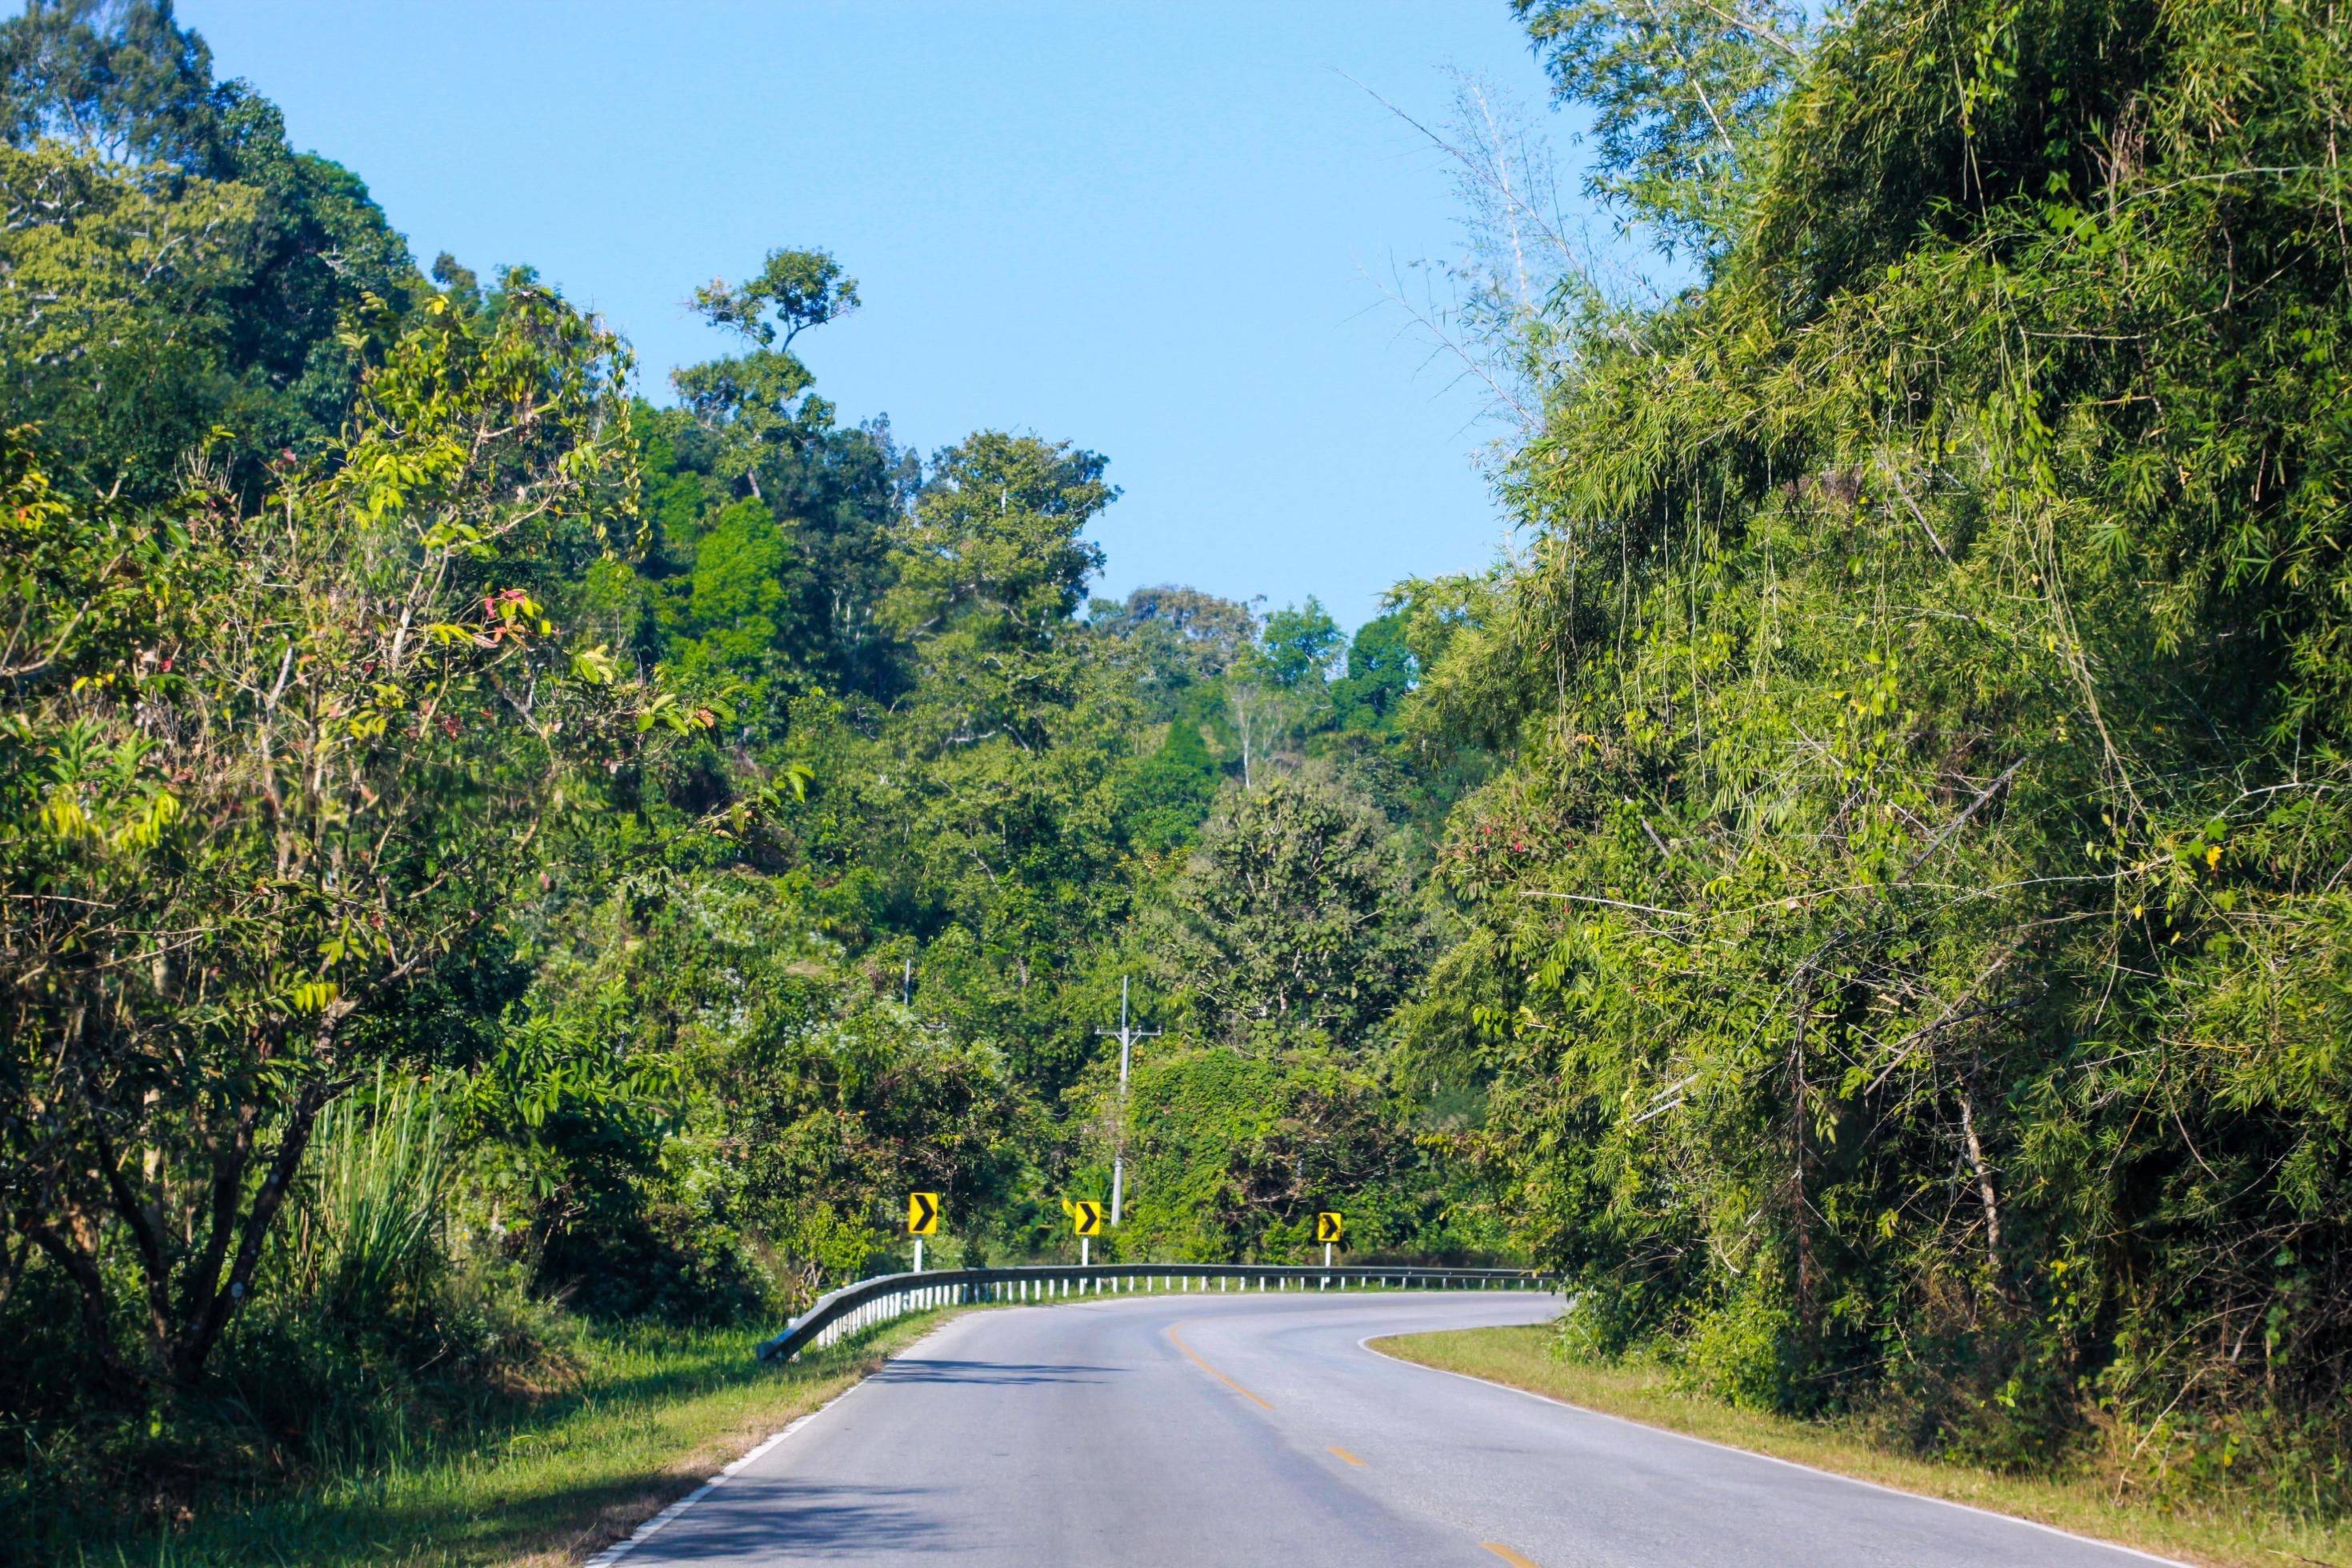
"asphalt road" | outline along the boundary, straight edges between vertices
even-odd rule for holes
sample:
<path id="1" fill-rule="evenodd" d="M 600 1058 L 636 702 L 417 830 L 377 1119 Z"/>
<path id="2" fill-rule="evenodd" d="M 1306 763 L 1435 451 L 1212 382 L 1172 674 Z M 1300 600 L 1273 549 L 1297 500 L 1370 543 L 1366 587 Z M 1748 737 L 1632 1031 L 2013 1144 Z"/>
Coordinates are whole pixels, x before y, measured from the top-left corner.
<path id="1" fill-rule="evenodd" d="M 1219 1294 L 1128 1298 L 976 1313 L 952 1322 L 740 1467 L 617 1560 L 625 1566 L 858 1563 L 1248 1565 L 1532 1564 L 1551 1568 L 1618 1564 L 2114 1568 L 2155 1559 L 2021 1523 L 1737 1452 L 1376 1355 L 1359 1342 L 1381 1334 L 1539 1321 L 1558 1304 L 1536 1294 Z"/>

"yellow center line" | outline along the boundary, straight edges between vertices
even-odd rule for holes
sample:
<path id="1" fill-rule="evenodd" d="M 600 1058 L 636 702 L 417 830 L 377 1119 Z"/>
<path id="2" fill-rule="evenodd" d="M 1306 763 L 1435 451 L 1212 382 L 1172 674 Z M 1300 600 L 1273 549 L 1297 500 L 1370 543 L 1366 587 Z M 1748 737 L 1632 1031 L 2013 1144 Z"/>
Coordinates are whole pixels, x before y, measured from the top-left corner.
<path id="1" fill-rule="evenodd" d="M 1506 1545 L 1492 1542 L 1480 1542 L 1483 1547 L 1516 1568 L 1538 1568 L 1530 1560 Z"/>
<path id="2" fill-rule="evenodd" d="M 1268 1411 L 1275 1408 L 1259 1395 L 1240 1384 L 1207 1363 L 1182 1340 L 1176 1331 L 1180 1325 L 1171 1325 L 1167 1331 L 1168 1336 L 1196 1365 L 1220 1382 Z"/>
<path id="3" fill-rule="evenodd" d="M 1365 1462 L 1344 1448 L 1330 1445 L 1327 1449 L 1351 1466 L 1363 1467 Z"/>

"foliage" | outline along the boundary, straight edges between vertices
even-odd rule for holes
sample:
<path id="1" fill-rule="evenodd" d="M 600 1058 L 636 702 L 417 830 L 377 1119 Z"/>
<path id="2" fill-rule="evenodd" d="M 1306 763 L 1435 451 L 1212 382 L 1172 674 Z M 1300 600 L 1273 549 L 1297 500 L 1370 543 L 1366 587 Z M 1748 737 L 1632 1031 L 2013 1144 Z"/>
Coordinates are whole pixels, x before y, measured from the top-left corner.
<path id="1" fill-rule="evenodd" d="M 1346 1214 L 1350 1257 L 1473 1261 L 1501 1251 L 1503 1237 L 1488 1206 L 1480 1202 L 1466 1168 L 1417 1126 L 1409 1098 L 1376 1064 L 1352 1053 L 1312 1047 L 1271 1053 L 1219 1045 L 1181 1045 L 1158 1052 L 1137 1074 L 1128 1119 L 1133 1197 L 1117 1243 L 1120 1258 L 1310 1261 L 1321 1256 L 1313 1239 L 1317 1212 L 1336 1207 Z"/>
<path id="2" fill-rule="evenodd" d="M 345 1313 L 388 1300 L 446 1258 L 445 1215 L 455 1170 L 454 1142 L 439 1097 L 420 1083 L 392 1080 L 380 1068 L 370 1097 L 350 1096 L 323 1107 L 313 1128 L 314 1151 L 307 1174 L 309 1195 L 300 1203 L 282 1241 L 284 1287 L 311 1307 Z"/>
<path id="3" fill-rule="evenodd" d="M 7 222 L 7 288 L 0 292 L 0 343 L 5 344 L 5 405 L 13 422 L 39 416 L 79 436 L 67 460 L 100 449 L 143 449 L 137 482 L 152 488 L 162 462 L 202 443 L 226 406 L 213 383 L 232 333 L 228 298 L 248 279 L 263 196 L 250 185 L 188 177 L 159 168 L 116 173 L 91 155 L 52 142 L 26 150 L 0 149 L 0 199 Z"/>
<path id="4" fill-rule="evenodd" d="M 1693 1383 L 1743 1403 L 1799 1411 L 1891 1401 L 1921 1447 L 2004 1467 L 2061 1462 L 2103 1436 L 2125 1489 L 2254 1489 L 2290 1509 L 2341 1507 L 2347 1354 L 2342 1034 L 2344 613 L 2346 194 L 2335 160 L 2352 34 L 2325 8 L 2168 4 L 1861 5 L 1791 52 L 1712 6 L 1670 13 L 1723 43 L 1752 148 L 1715 165 L 1692 163 L 1712 77 L 1660 64 L 1693 38 L 1630 7 L 1529 7 L 1558 79 L 1617 129 L 1629 210 L 1689 237 L 1709 259 L 1703 288 L 1590 324 L 1508 481 L 1537 542 L 1523 570 L 1470 592 L 1423 686 L 1421 722 L 1510 748 L 1513 763 L 1457 811 L 1440 859 L 1443 891 L 1469 925 L 1409 1013 L 1416 1060 L 1491 1091 L 1482 1151 L 1537 1255 L 1579 1279 L 1579 1332 L 1602 1352 L 1654 1349 Z"/>
<path id="5" fill-rule="evenodd" d="M 93 1355 L 121 1378 L 141 1365 L 184 1378 L 202 1365 L 247 1292 L 320 1113 L 382 1044 L 367 1026 L 483 929 L 542 833 L 559 832 L 573 759 L 620 763 L 657 719 L 693 723 L 618 674 L 604 649 L 567 644 L 526 584 L 625 519 L 627 431 L 614 342 L 553 298 L 519 288 L 487 333 L 435 310 L 391 343 L 369 375 L 366 411 L 333 462 L 289 470 L 264 514 L 201 489 L 159 517 L 60 500 L 17 443 L 9 449 L 7 711 L 0 741 L 0 835 L 5 837 L 7 1061 L 6 1197 L 18 1231 L 76 1282 Z M 121 1226 L 135 1260 L 142 1353 L 120 1353 L 101 1235 Z"/>
<path id="6" fill-rule="evenodd" d="M 221 480 L 251 505 L 285 451 L 311 456 L 332 443 L 355 395 L 361 360 L 341 322 L 371 297 L 402 310 L 425 290 L 403 243 L 348 170 L 289 147 L 278 111 L 237 83 L 214 83 L 204 41 L 177 24 L 168 3 L 38 0 L 0 25 L 0 116 L 5 120 L 5 231 L 0 424 L 38 423 L 49 466 L 94 493 L 162 503 L 178 488 L 182 459 L 207 441 Z"/>
<path id="7" fill-rule="evenodd" d="M 1758 160 L 1768 155 L 1775 113 L 1806 53 L 1805 14 L 1801 6 L 1717 5 L 1697 0 L 1626 6 L 1605 0 L 1511 0 L 1561 97 L 1591 106 L 1597 150 L 1588 188 L 1657 227 L 1664 243 L 1714 251 L 1736 224 Z"/>
<path id="8" fill-rule="evenodd" d="M 1303 773 L 1277 779 L 1263 790 L 1236 795 L 1210 823 L 1192 863 L 1172 886 L 1158 942 L 1163 972 L 1235 1041 L 1311 1033 L 1355 1045 L 1387 1015 L 1412 975 L 1418 939 L 1406 873 L 1383 822 L 1367 804 Z"/>

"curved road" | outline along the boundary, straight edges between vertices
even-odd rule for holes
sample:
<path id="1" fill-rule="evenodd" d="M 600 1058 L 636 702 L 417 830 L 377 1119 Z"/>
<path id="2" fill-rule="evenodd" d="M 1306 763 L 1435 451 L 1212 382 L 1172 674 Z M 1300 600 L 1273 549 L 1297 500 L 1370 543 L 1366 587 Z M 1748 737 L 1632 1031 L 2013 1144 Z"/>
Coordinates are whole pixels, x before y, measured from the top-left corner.
<path id="1" fill-rule="evenodd" d="M 628 1568 L 837 1563 L 863 1563 L 1248 1565 L 1532 1564 L 1551 1568 L 1609 1564 L 2115 1568 L 2158 1560 L 2017 1521 L 1838 1479 L 1375 1355 L 1359 1342 L 1383 1334 L 1541 1321 L 1558 1303 L 1533 1294 L 1209 1295 L 1124 1298 L 979 1312 L 950 1322 L 611 1558 Z"/>

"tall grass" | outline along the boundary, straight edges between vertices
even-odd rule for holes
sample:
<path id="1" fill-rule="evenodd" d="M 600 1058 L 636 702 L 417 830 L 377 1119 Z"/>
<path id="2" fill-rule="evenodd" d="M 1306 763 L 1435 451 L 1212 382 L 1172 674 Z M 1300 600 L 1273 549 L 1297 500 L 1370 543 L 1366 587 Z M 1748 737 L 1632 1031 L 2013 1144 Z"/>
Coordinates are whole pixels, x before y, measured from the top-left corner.
<path id="1" fill-rule="evenodd" d="M 404 1290 L 441 1269 L 446 1263 L 446 1214 L 456 1165 L 453 1131 L 438 1094 L 423 1083 L 379 1072 L 372 1093 L 345 1097 L 321 1111 L 311 1145 L 310 1187 L 286 1237 L 278 1271 L 283 1289 L 313 1308 L 339 1316 L 383 1309 Z"/>
<path id="2" fill-rule="evenodd" d="M 68 1542 L 143 1538 L 166 1556 L 174 1549 L 165 1522 L 306 1496 L 357 1477 L 376 1479 L 435 1463 L 478 1433 L 526 1416 L 539 1396 L 572 1382 L 572 1330 L 553 1305 L 533 1300 L 520 1264 L 473 1246 L 456 1223 L 467 1158 L 457 1113 L 446 1091 L 395 1071 L 382 1072 L 321 1114 L 287 1212 L 203 1384 L 159 1388 L 143 1409 L 96 1403 L 14 1415 L 0 1423 L 0 1563 L 57 1561 Z M 50 1332 L 38 1309 L 59 1291 L 39 1279 L 44 1302 L 21 1295 L 1 1324 L 17 1358 L 58 1362 L 79 1349 L 70 1332 Z M 47 1385 L 70 1386 L 71 1368 L 60 1365 Z"/>
<path id="3" fill-rule="evenodd" d="M 526 1387 L 561 1372 L 565 1357 L 552 1343 L 553 1310 L 530 1299 L 518 1268 L 469 1248 L 449 1218 L 463 1172 L 458 1122 L 444 1091 L 404 1075 L 380 1071 L 373 1084 L 321 1112 L 292 1214 L 275 1242 L 255 1300 L 238 1319 L 213 1409 L 226 1428 L 247 1433 L 266 1469 L 316 1478 L 398 1466 L 438 1450 L 447 1433 L 493 1420 Z"/>

